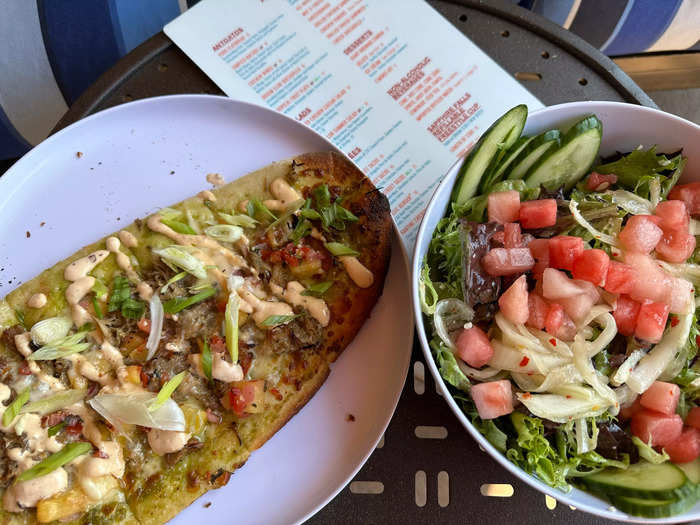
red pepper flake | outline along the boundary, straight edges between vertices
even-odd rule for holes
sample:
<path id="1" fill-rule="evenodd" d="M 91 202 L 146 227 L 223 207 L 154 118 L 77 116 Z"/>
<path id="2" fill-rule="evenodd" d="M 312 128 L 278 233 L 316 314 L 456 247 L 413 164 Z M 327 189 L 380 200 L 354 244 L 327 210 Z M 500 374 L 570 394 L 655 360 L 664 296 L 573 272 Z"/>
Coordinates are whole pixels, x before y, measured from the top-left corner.
<path id="1" fill-rule="evenodd" d="M 674 327 L 678 325 L 679 321 L 680 320 L 676 317 L 672 317 L 671 320 L 671 326 Z"/>
<path id="2" fill-rule="evenodd" d="M 697 336 L 696 337 L 696 345 L 700 347 L 700 335 L 699 335 Z"/>
<path id="3" fill-rule="evenodd" d="M 523 367 L 527 365 L 529 362 L 529 358 L 526 356 L 524 356 L 521 361 L 520 360 L 519 366 Z"/>
<path id="4" fill-rule="evenodd" d="M 526 392 L 522 394 L 522 397 L 526 399 L 529 399 L 531 396 L 532 395 L 528 392 Z"/>
<path id="5" fill-rule="evenodd" d="M 573 396 L 570 395 L 566 395 L 566 398 L 569 399 Z"/>
<path id="6" fill-rule="evenodd" d="M 555 338 L 551 338 L 550 337 L 549 342 L 551 345 L 556 347 L 557 346 L 557 342 Z"/>

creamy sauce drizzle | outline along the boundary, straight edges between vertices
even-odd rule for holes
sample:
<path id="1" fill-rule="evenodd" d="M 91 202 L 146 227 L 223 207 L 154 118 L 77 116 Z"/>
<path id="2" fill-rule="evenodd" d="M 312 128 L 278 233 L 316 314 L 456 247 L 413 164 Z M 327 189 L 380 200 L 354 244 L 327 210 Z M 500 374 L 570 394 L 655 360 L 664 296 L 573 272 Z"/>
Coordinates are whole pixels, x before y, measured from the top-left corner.
<path id="1" fill-rule="evenodd" d="M 353 282 L 360 288 L 368 288 L 373 284 L 374 280 L 373 273 L 369 270 L 354 256 L 342 256 L 338 258 L 344 266 L 346 271 Z"/>
<path id="2" fill-rule="evenodd" d="M 236 381 L 240 381 L 244 379 L 242 367 L 236 363 L 230 363 L 225 360 L 217 353 L 212 353 L 212 378 L 228 383 Z M 201 364 L 201 354 L 189 354 L 188 359 L 193 366 L 200 377 L 206 377 Z"/>
<path id="3" fill-rule="evenodd" d="M 252 312 L 254 321 L 259 325 L 266 319 L 271 316 L 278 315 L 293 315 L 293 310 L 289 305 L 283 302 L 275 302 L 262 300 L 245 288 L 242 287 L 237 290 L 242 300 L 241 305 L 246 302 Z M 241 310 L 246 311 L 243 307 Z"/>
<path id="4" fill-rule="evenodd" d="M 151 429 L 148 433 L 148 442 L 153 452 L 159 455 L 163 455 L 169 453 L 176 452 L 182 449 L 186 445 L 192 435 L 182 431 L 172 431 L 155 429 Z"/>
<path id="5" fill-rule="evenodd" d="M 80 258 L 68 265 L 64 271 L 64 278 L 68 281 L 74 283 L 82 279 L 109 255 L 109 251 L 105 250 L 98 250 L 81 258 Z M 78 304 L 82 297 L 72 304 L 68 295 L 70 289 L 72 294 L 77 294 L 77 289 L 82 289 L 79 285 L 71 290 L 71 284 L 66 291 L 66 298 L 71 307 L 72 318 L 76 326 L 81 326 L 90 321 L 92 318 L 87 310 Z M 89 292 L 88 288 L 85 293 Z"/>
<path id="6" fill-rule="evenodd" d="M 106 247 L 110 252 L 115 254 L 117 264 L 126 274 L 129 280 L 136 285 L 137 292 L 142 300 L 149 301 L 153 294 L 153 290 L 150 285 L 142 280 L 138 274 L 134 269 L 128 256 L 120 250 L 120 240 L 115 237 L 109 237 L 106 241 Z"/>
<path id="7" fill-rule="evenodd" d="M 65 390 L 65 386 L 56 378 L 42 371 L 37 362 L 33 360 L 27 360 L 27 365 L 31 373 L 40 381 L 48 385 L 52 391 L 56 391 Z M 32 354 L 32 350 L 30 346 L 31 336 L 30 331 L 16 335 L 14 338 L 15 345 L 20 354 L 26 357 L 30 356 Z"/>
<path id="8" fill-rule="evenodd" d="M 225 184 L 225 182 L 222 176 L 218 173 L 210 173 L 206 175 L 206 181 L 215 186 L 221 186 Z"/>
<path id="9" fill-rule="evenodd" d="M 212 202 L 216 202 L 216 197 L 211 191 L 207 190 L 203 190 L 198 193 L 197 196 L 203 200 L 208 200 Z"/>
<path id="10" fill-rule="evenodd" d="M 272 181 L 270 185 L 270 191 L 276 199 L 265 200 L 263 203 L 268 209 L 275 211 L 284 211 L 289 205 L 298 200 L 301 199 L 301 195 L 293 188 L 289 185 L 285 179 L 280 177 Z"/>
<path id="11" fill-rule="evenodd" d="M 287 286 L 282 296 L 286 301 L 296 306 L 300 306 L 307 310 L 312 317 L 314 318 L 324 327 L 328 325 L 330 318 L 330 312 L 328 307 L 324 300 L 314 297 L 300 295 L 305 289 L 303 285 L 296 281 L 290 281 Z"/>
<path id="12" fill-rule="evenodd" d="M 28 299 L 27 304 L 28 307 L 37 309 L 41 308 L 45 306 L 47 302 L 47 298 L 45 294 L 41 293 L 35 293 Z"/>
<path id="13" fill-rule="evenodd" d="M 138 246 L 138 242 L 135 236 L 130 232 L 126 230 L 123 230 L 119 232 L 118 236 L 120 240 L 123 244 L 129 248 L 134 248 Z"/>

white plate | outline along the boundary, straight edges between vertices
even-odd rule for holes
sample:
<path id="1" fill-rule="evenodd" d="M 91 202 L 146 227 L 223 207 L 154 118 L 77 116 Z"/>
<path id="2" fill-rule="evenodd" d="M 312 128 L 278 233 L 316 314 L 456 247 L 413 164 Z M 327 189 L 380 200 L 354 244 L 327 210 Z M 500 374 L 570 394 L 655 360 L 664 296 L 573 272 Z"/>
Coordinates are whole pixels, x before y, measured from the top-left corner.
<path id="1" fill-rule="evenodd" d="M 177 202 L 209 187 L 205 175 L 217 171 L 227 182 L 272 162 L 305 152 L 334 149 L 330 143 L 295 121 L 263 108 L 220 97 L 185 95 L 149 99 L 119 106 L 87 118 L 54 135 L 28 153 L 0 179 L 0 296 L 87 244 L 159 208 Z M 374 449 L 391 418 L 406 377 L 413 337 L 406 255 L 395 234 L 392 259 L 383 295 L 356 339 L 335 364 L 328 380 L 306 407 L 234 474 L 226 487 L 207 494 L 180 514 L 173 523 L 191 523 L 198 519 L 213 523 L 291 523 L 306 519 L 324 505 L 348 483 Z M 357 418 L 351 423 L 345 420 L 350 412 Z"/>

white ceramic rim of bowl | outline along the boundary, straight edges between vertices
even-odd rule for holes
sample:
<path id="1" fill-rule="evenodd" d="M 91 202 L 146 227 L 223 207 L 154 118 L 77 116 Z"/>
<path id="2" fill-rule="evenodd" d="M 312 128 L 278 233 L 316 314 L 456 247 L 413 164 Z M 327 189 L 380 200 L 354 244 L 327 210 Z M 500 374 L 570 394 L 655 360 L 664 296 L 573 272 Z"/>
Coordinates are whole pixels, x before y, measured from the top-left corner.
<path id="1" fill-rule="evenodd" d="M 556 499 L 556 500 L 598 516 L 618 521 L 644 523 L 682 523 L 700 518 L 700 508 L 692 514 L 687 512 L 667 518 L 644 518 L 627 514 L 614 508 L 605 502 L 607 509 L 596 508 L 571 496 L 572 492 L 565 493 L 546 484 L 532 476 L 511 462 L 486 439 L 472 424 L 460 408 L 448 390 L 435 363 L 425 334 L 425 330 L 418 292 L 418 282 L 423 254 L 420 249 L 421 241 L 427 235 L 432 236 L 433 231 L 427 232 L 427 218 L 431 216 L 437 205 L 435 196 L 444 186 L 453 184 L 461 162 L 461 158 L 450 169 L 435 190 L 429 202 L 419 228 L 414 249 L 411 273 L 412 296 L 416 330 L 426 362 L 440 392 L 452 411 L 468 432 L 486 452 L 508 471 L 535 489 Z M 592 112 L 586 108 L 598 107 L 617 108 L 630 108 L 630 110 L 644 112 L 675 121 L 679 125 L 700 131 L 700 126 L 682 118 L 653 108 L 618 102 L 596 101 L 585 101 L 568 103 L 545 107 L 531 113 L 528 117 L 570 109 L 580 109 L 580 116 Z"/>

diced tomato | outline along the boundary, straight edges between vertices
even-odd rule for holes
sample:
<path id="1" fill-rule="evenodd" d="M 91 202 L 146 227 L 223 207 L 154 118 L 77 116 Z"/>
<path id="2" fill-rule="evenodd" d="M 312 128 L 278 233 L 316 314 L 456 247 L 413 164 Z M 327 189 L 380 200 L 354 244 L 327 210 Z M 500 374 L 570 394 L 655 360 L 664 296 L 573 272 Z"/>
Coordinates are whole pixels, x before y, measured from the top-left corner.
<path id="1" fill-rule="evenodd" d="M 549 239 L 549 265 L 554 268 L 572 270 L 574 261 L 584 250 L 584 243 L 582 238 L 573 236 L 556 236 Z"/>
<path id="2" fill-rule="evenodd" d="M 700 429 L 700 407 L 693 407 L 688 413 L 685 420 L 685 424 L 696 428 Z"/>
<path id="3" fill-rule="evenodd" d="M 480 417 L 483 419 L 493 419 L 513 412 L 513 404 L 511 382 L 507 379 L 494 381 L 476 384 L 471 387 L 471 396 L 474 402 Z"/>
<path id="4" fill-rule="evenodd" d="M 479 368 L 485 365 L 493 356 L 494 350 L 485 332 L 475 325 L 470 328 L 463 330 L 459 335 L 456 342 L 458 356 L 469 365 L 475 368 Z"/>
<path id="5" fill-rule="evenodd" d="M 656 343 L 661 339 L 668 318 L 669 310 L 669 306 L 663 303 L 653 302 L 643 303 L 640 307 L 634 332 L 635 336 L 643 340 Z"/>
<path id="6" fill-rule="evenodd" d="M 655 248 L 657 255 L 662 259 L 674 263 L 683 263 L 693 254 L 696 244 L 696 239 L 694 235 L 681 230 L 666 230 L 661 239 Z"/>
<path id="7" fill-rule="evenodd" d="M 561 305 L 557 303 L 551 303 L 545 319 L 545 331 L 550 334 L 560 339 L 567 341 L 573 340 L 576 333 L 576 328 L 572 321 L 566 313 Z"/>
<path id="8" fill-rule="evenodd" d="M 596 172 L 592 172 L 588 177 L 586 181 L 586 188 L 590 191 L 604 191 L 608 189 L 611 185 L 617 182 L 617 176 L 613 174 L 600 174 Z"/>
<path id="9" fill-rule="evenodd" d="M 544 298 L 548 300 L 558 300 L 562 298 L 572 297 L 580 294 L 585 291 L 579 286 L 563 272 L 552 268 L 546 268 L 543 273 L 542 280 L 542 290 Z"/>
<path id="10" fill-rule="evenodd" d="M 640 402 L 644 408 L 667 414 L 675 414 L 680 394 L 680 388 L 676 384 L 659 381 L 656 381 L 641 395 Z"/>
<path id="11" fill-rule="evenodd" d="M 584 250 L 574 261 L 572 272 L 573 277 L 577 279 L 582 279 L 590 282 L 598 286 L 603 286 L 610 263 L 610 259 L 607 253 L 599 249 Z"/>
<path id="12" fill-rule="evenodd" d="M 74 436 L 78 436 L 82 434 L 83 430 L 83 426 L 81 422 L 79 421 L 75 421 L 75 422 L 65 427 L 65 431 L 69 434 Z"/>
<path id="13" fill-rule="evenodd" d="M 631 432 L 645 443 L 651 442 L 651 446 L 658 446 L 665 447 L 677 439 L 681 434 L 683 426 L 683 422 L 680 416 L 676 414 L 665 414 L 644 409 L 636 413 L 631 419 Z"/>
<path id="14" fill-rule="evenodd" d="M 529 317 L 528 292 L 527 279 L 525 275 L 521 275 L 501 296 L 498 300 L 500 310 L 507 319 L 515 324 L 525 324 Z"/>
<path id="15" fill-rule="evenodd" d="M 138 329 L 146 333 L 150 333 L 151 322 L 150 319 L 144 318 L 142 318 L 138 320 L 137 325 Z"/>
<path id="16" fill-rule="evenodd" d="M 231 383 L 231 387 L 228 392 L 227 407 L 233 411 L 236 415 L 241 416 L 245 414 L 255 413 L 262 410 L 262 400 L 264 389 L 264 380 L 250 380 L 248 381 L 240 381 Z"/>
<path id="17" fill-rule="evenodd" d="M 545 326 L 545 322 L 549 308 L 549 306 L 540 295 L 533 292 L 528 295 L 528 309 L 529 315 L 526 324 L 539 330 L 543 330 Z"/>
<path id="18" fill-rule="evenodd" d="M 506 223 L 504 226 L 504 245 L 506 249 L 514 248 L 518 248 L 522 247 L 521 229 L 519 223 Z"/>
<path id="19" fill-rule="evenodd" d="M 513 248 L 509 249 L 503 248 L 494 248 L 487 253 L 482 259 L 481 263 L 485 270 L 492 276 L 500 276 L 521 274 L 531 269 L 534 265 L 534 261 L 529 248 Z"/>
<path id="20" fill-rule="evenodd" d="M 689 184 L 677 185 L 671 190 L 668 196 L 668 200 L 680 200 L 685 203 L 688 213 L 693 216 L 700 213 L 700 182 L 694 182 Z"/>
<path id="21" fill-rule="evenodd" d="M 247 406 L 247 402 L 245 397 L 241 389 L 231 387 L 228 392 L 228 403 L 230 408 L 235 414 L 239 416 L 243 415 L 245 407 Z"/>
<path id="22" fill-rule="evenodd" d="M 556 224 L 557 206 L 555 199 L 539 199 L 541 200 L 526 201 L 521 203 L 519 211 L 519 218 L 521 225 L 524 229 L 535 229 L 548 227 Z"/>
<path id="23" fill-rule="evenodd" d="M 664 448 L 673 463 L 686 463 L 696 460 L 700 455 L 700 430 L 692 427 L 686 427 L 682 432 L 678 439 L 667 445 Z"/>
<path id="24" fill-rule="evenodd" d="M 618 236 L 619 240 L 627 251 L 646 254 L 650 253 L 655 247 L 663 236 L 663 231 L 657 224 L 659 218 L 648 215 L 636 215 L 629 218 L 626 224 Z"/>
<path id="25" fill-rule="evenodd" d="M 549 239 L 533 239 L 528 245 L 532 255 L 537 261 L 532 271 L 533 275 L 536 279 L 540 279 L 544 271 L 549 265 Z"/>
<path id="26" fill-rule="evenodd" d="M 664 231 L 669 230 L 679 230 L 687 233 L 689 226 L 689 216 L 687 208 L 684 202 L 680 200 L 667 200 L 659 203 L 653 213 L 661 219 L 659 225 Z"/>
<path id="27" fill-rule="evenodd" d="M 631 419 L 635 414 L 644 409 L 640 403 L 640 398 L 638 395 L 634 402 L 620 408 L 619 416 L 618 416 L 621 421 L 625 421 Z"/>
<path id="28" fill-rule="evenodd" d="M 636 270 L 632 266 L 619 262 L 610 260 L 605 280 L 604 289 L 612 293 L 628 293 L 632 291 L 634 287 L 636 279 Z"/>
<path id="29" fill-rule="evenodd" d="M 630 297 L 637 301 L 649 300 L 659 302 L 666 302 L 674 284 L 673 278 L 661 269 L 654 259 L 647 255 L 629 252 L 625 254 L 625 263 L 631 266 L 635 269 L 637 276 L 632 291 L 629 293 Z"/>
<path id="30" fill-rule="evenodd" d="M 488 195 L 488 202 L 487 204 L 489 221 L 494 221 L 502 224 L 516 222 L 519 216 L 520 202 L 520 196 L 519 191 L 511 190 L 502 192 L 495 192 Z"/>
<path id="31" fill-rule="evenodd" d="M 617 301 L 616 309 L 612 312 L 617 325 L 618 332 L 626 336 L 630 336 L 634 334 L 640 308 L 641 304 L 626 295 L 620 295 Z"/>

